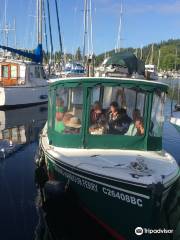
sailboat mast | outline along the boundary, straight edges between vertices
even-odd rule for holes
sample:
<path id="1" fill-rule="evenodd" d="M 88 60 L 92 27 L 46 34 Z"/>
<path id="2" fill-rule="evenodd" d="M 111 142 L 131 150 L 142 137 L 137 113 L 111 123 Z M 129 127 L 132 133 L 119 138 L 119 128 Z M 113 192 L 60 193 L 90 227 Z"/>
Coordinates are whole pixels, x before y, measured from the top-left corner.
<path id="1" fill-rule="evenodd" d="M 177 69 L 177 48 L 176 46 L 175 55 L 175 72 Z"/>
<path id="2" fill-rule="evenodd" d="M 84 35 L 83 50 L 83 61 L 85 65 L 85 61 L 86 47 L 86 43 L 87 29 L 87 0 L 84 0 Z"/>
<path id="3" fill-rule="evenodd" d="M 154 44 L 152 44 L 151 54 L 150 63 L 151 64 L 153 64 L 154 52 Z"/>
<path id="4" fill-rule="evenodd" d="M 57 21 L 58 27 L 59 42 L 60 46 L 60 52 L 62 55 L 62 41 L 60 27 L 59 13 L 58 8 L 57 0 L 55 0 L 56 12 Z"/>
<path id="5" fill-rule="evenodd" d="M 37 41 L 38 45 L 42 44 L 42 0 L 37 0 Z"/>
<path id="6" fill-rule="evenodd" d="M 159 70 L 160 61 L 161 51 L 159 48 L 158 58 L 157 69 Z"/>
<path id="7" fill-rule="evenodd" d="M 116 52 L 120 52 L 121 48 L 121 44 L 122 36 L 121 37 L 122 33 L 122 24 L 123 10 L 123 5 L 122 0 L 121 0 L 120 13 L 120 18 L 119 22 L 118 35 L 117 41 L 115 49 Z"/>

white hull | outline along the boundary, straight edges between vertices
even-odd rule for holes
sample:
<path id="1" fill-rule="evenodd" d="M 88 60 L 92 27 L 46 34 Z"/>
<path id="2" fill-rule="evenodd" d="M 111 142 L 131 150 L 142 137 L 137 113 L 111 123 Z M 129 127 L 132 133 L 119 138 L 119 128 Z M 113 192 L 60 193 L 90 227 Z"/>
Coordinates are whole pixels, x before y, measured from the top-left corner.
<path id="1" fill-rule="evenodd" d="M 42 86 L 31 87 L 27 86 L 18 86 L 4 87 L 0 87 L 0 106 L 8 106 L 25 105 L 32 104 L 43 103 L 48 101 L 48 86 L 46 85 Z"/>

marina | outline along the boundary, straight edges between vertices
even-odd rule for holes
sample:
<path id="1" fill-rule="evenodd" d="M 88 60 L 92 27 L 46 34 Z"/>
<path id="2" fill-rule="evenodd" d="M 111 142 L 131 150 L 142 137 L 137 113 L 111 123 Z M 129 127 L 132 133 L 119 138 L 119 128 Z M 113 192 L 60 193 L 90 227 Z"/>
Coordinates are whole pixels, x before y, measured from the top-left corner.
<path id="1" fill-rule="evenodd" d="M 133 0 L 115 0 L 101 1 L 87 0 L 69 1 L 28 0 L 26 4 L 19 1 L 3 0 L 0 12 L 0 198 L 0 228 L 2 240 L 72 240 L 76 239 L 115 240 L 180 240 L 180 234 L 180 149 L 180 41 L 177 23 L 179 7 L 168 0 L 166 4 L 159 1 L 155 3 L 143 0 L 132 4 Z M 148 27 L 150 18 L 155 28 L 156 35 L 152 28 Z M 172 17 L 167 22 L 168 14 Z"/>

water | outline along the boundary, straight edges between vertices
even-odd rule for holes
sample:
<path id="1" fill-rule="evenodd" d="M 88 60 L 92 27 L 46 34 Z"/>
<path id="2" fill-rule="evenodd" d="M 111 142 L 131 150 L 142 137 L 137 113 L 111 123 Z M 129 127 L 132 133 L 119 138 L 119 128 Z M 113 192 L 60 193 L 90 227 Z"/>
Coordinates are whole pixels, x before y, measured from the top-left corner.
<path id="1" fill-rule="evenodd" d="M 20 109 L 4 111 L 0 111 L 0 192 L 0 239 L 5 240 L 49 240 L 53 239 L 51 229 L 48 229 L 44 219 L 42 209 L 38 206 L 39 201 L 37 191 L 34 182 L 34 173 L 35 167 L 34 158 L 38 143 L 38 135 L 44 125 L 47 118 L 47 105 L 41 105 L 32 107 Z M 168 122 L 170 117 L 170 101 L 168 101 L 165 110 L 166 121 L 164 127 L 163 147 L 174 156 L 178 163 L 180 164 L 180 135 L 174 127 Z M 88 219 L 80 212 L 75 212 L 74 216 L 81 215 L 81 220 L 79 223 L 80 227 L 85 220 L 87 228 L 81 228 L 81 232 L 75 231 L 79 239 L 83 239 L 79 235 L 85 234 L 90 228 L 91 230 L 86 239 L 95 239 L 93 237 L 92 228 L 96 233 L 96 239 L 110 239 L 97 225 L 93 225 L 92 221 Z M 76 239 L 76 235 L 73 235 L 71 239 Z M 76 221 L 76 217 L 73 217 L 74 221 Z M 63 239 L 68 239 L 68 237 L 64 237 Z"/>
<path id="2" fill-rule="evenodd" d="M 0 233 L 1 231 L 0 240 L 30 240 L 34 239 L 34 234 L 38 219 L 37 211 L 35 203 L 35 199 L 37 194 L 34 182 L 34 174 L 35 166 L 33 158 L 36 152 L 38 141 L 38 136 L 40 131 L 44 125 L 47 118 L 47 104 L 38 106 L 6 111 L 0 111 L 0 165 Z"/>

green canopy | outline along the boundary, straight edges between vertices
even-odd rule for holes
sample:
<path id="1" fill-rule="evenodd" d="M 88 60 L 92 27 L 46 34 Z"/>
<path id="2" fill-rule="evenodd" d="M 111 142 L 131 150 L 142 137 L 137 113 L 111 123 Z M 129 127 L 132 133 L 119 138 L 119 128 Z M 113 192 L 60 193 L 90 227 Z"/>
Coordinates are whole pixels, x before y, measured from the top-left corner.
<path id="1" fill-rule="evenodd" d="M 117 66 L 127 67 L 128 69 L 128 73 L 131 74 L 134 72 L 136 72 L 141 75 L 144 75 L 145 71 L 145 64 L 134 55 L 133 53 L 129 52 L 118 52 L 120 53 L 116 53 L 111 57 L 110 57 L 106 63 L 106 66 L 112 65 Z"/>

